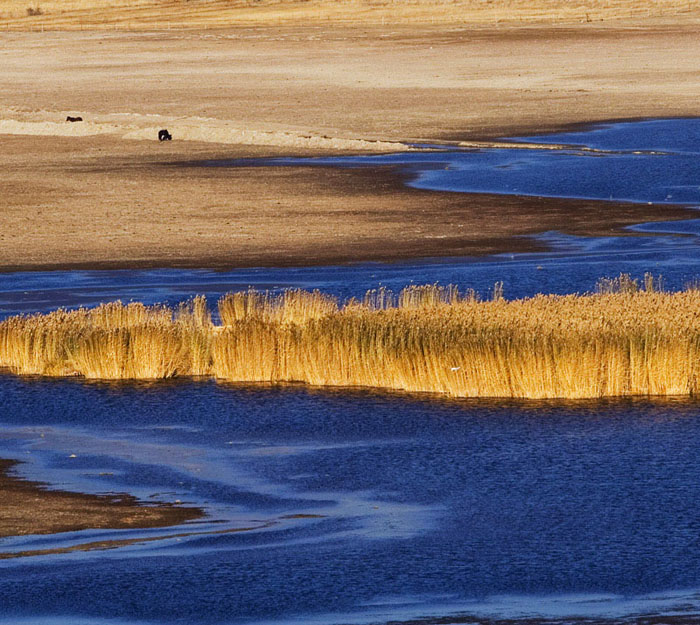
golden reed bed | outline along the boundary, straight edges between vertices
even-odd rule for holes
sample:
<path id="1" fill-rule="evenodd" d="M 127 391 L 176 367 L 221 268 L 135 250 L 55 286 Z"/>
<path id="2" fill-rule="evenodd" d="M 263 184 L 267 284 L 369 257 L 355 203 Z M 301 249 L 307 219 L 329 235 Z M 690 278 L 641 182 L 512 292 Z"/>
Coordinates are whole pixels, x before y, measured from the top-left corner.
<path id="1" fill-rule="evenodd" d="M 176 309 L 115 302 L 91 310 L 83 309 L 9 318 L 0 324 L 0 365 L 15 373 L 52 376 L 82 376 L 95 379 L 154 379 L 181 376 L 209 376 L 236 382 L 301 382 L 321 386 L 361 386 L 443 394 L 455 397 L 580 398 L 638 395 L 696 395 L 700 370 L 700 290 L 693 288 L 674 293 L 660 292 L 648 276 L 642 289 L 627 276 L 601 282 L 598 294 L 561 296 L 543 295 L 512 301 L 503 300 L 498 284 L 490 301 L 479 301 L 472 291 L 462 295 L 455 287 L 413 286 L 396 295 L 384 290 L 370 291 L 362 302 L 353 300 L 341 306 L 335 298 L 320 293 L 290 290 L 278 296 L 252 290 L 226 295 L 217 303 L 221 325 L 214 325 L 205 298 L 198 297 Z"/>

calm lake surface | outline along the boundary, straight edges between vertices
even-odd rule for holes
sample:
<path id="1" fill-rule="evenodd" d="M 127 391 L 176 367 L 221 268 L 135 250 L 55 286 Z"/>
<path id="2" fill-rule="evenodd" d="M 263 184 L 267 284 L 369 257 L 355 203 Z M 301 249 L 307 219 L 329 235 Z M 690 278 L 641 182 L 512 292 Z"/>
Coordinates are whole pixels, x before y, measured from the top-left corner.
<path id="1" fill-rule="evenodd" d="M 132 531 L 91 531 L 0 540 L 0 552 L 10 553 L 129 538 L 159 539 L 110 550 L 0 560 L 0 623 L 78 624 L 373 623 L 692 623 L 700 619 L 700 403 L 690 399 L 560 402 L 462 401 L 360 390 L 248 387 L 190 380 L 134 385 L 0 376 L 0 457 L 22 460 L 16 474 L 66 489 L 87 492 L 131 492 L 146 501 L 180 501 L 206 508 L 206 519 L 174 528 Z M 593 290 L 598 278 L 624 272 L 662 274 L 671 289 L 700 276 L 699 220 L 638 227 L 649 236 L 588 239 L 545 233 L 554 251 L 544 254 L 313 268 L 253 269 L 226 272 L 169 270 L 0 274 L 0 316 L 97 303 L 112 299 L 176 302 L 200 292 L 214 298 L 237 288 L 314 287 L 349 298 L 381 284 L 397 289 L 411 283 L 453 283 L 485 293 L 501 279 L 508 297 Z M 360 167 L 391 158 L 416 174 L 411 184 L 452 190 L 527 193 L 700 205 L 700 120 L 649 120 L 527 140 L 574 146 L 564 150 L 468 150 L 333 160 L 331 164 Z"/>

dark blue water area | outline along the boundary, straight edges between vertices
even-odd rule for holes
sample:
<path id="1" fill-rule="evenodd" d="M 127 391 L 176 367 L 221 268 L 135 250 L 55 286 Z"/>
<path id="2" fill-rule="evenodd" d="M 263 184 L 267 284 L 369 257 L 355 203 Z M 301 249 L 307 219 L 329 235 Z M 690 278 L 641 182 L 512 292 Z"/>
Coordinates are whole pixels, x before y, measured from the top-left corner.
<path id="1" fill-rule="evenodd" d="M 700 219 L 644 224 L 631 228 L 646 236 L 629 236 L 584 238 L 553 232 L 545 233 L 539 238 L 555 251 L 529 254 L 502 254 L 481 258 L 442 258 L 390 263 L 360 263 L 334 266 L 238 269 L 228 271 L 167 269 L 23 272 L 0 274 L 0 319 L 11 315 L 50 311 L 59 308 L 93 307 L 103 302 L 116 300 L 175 305 L 197 294 L 205 294 L 212 305 L 225 293 L 250 288 L 278 291 L 288 288 L 318 289 L 337 296 L 343 301 L 353 297 L 361 297 L 368 290 L 384 286 L 396 292 L 412 284 L 454 284 L 463 289 L 473 289 L 487 299 L 496 281 L 503 281 L 506 298 L 519 298 L 541 293 L 567 294 L 593 292 L 600 278 L 628 273 L 640 281 L 647 272 L 662 277 L 668 290 L 680 290 L 700 277 Z"/>
<path id="2" fill-rule="evenodd" d="M 278 291 L 287 288 L 319 289 L 345 300 L 351 297 L 361 297 L 368 290 L 384 286 L 396 292 L 412 284 L 454 284 L 463 289 L 473 289 L 487 299 L 496 281 L 502 281 L 507 299 L 525 297 L 540 293 L 582 293 L 594 291 L 599 279 L 628 273 L 640 281 L 647 272 L 663 276 L 665 287 L 676 291 L 700 278 L 700 220 L 642 224 L 633 228 L 646 236 L 629 236 L 584 238 L 553 232 L 544 233 L 539 238 L 555 251 L 529 254 L 502 254 L 481 258 L 443 258 L 391 263 L 360 263 L 335 266 L 239 269 L 227 271 L 164 269 L 137 270 L 24 272 L 0 274 L 0 319 L 11 315 L 50 311 L 62 307 L 93 307 L 103 302 L 116 300 L 175 305 L 197 294 L 205 294 L 212 305 L 225 293 L 253 287 L 258 289 Z"/>
<path id="3" fill-rule="evenodd" d="M 328 391 L 291 387 L 239 387 L 195 380 L 158 384 L 107 384 L 0 377 L 0 455 L 21 460 L 17 473 L 63 488 L 93 492 L 135 492 L 139 497 L 206 505 L 210 517 L 172 530 L 79 532 L 56 537 L 19 537 L 0 542 L 0 551 L 20 551 L 132 536 L 162 536 L 162 540 L 120 549 L 0 561 L 0 622 L 102 622 L 115 617 L 129 623 L 260 623 L 267 622 L 366 623 L 448 616 L 480 622 L 537 615 L 558 620 L 563 616 L 620 617 L 638 613 L 700 615 L 700 473 L 700 404 L 692 401 L 516 402 L 456 401 L 356 391 Z M 237 527 L 255 528 L 245 533 L 211 533 Z"/>
<path id="4" fill-rule="evenodd" d="M 225 167 L 247 165 L 372 167 L 393 166 L 406 174 L 412 187 L 440 191 L 517 195 L 700 206 L 700 118 L 676 118 L 592 125 L 581 131 L 547 135 L 541 137 L 509 138 L 504 141 L 531 143 L 533 147 L 488 149 L 444 148 L 432 152 L 418 151 L 381 155 L 305 158 L 291 158 L 207 161 L 206 166 Z"/>
<path id="5" fill-rule="evenodd" d="M 224 385 L 208 380 L 113 384 L 14 377 L 3 373 L 0 377 L 0 458 L 19 459 L 15 474 L 63 489 L 93 493 L 131 493 L 146 502 L 166 501 L 203 507 L 206 518 L 177 527 L 145 530 L 96 530 L 0 539 L 0 554 L 66 548 L 94 541 L 142 540 L 116 549 L 0 559 L 0 624 L 80 625 L 368 623 L 636 623 L 700 623 L 700 403 L 693 399 L 560 402 L 465 401 L 360 390 Z M 593 291 L 597 279 L 625 273 L 663 275 L 667 289 L 677 289 L 700 276 L 699 220 L 635 225 L 636 236 L 586 238 L 547 232 L 540 236 L 551 252 L 320 267 L 207 270 L 69 271 L 0 274 L 0 316 L 90 305 L 116 299 L 173 304 L 203 292 L 213 301 L 223 293 L 253 286 L 260 289 L 317 288 L 346 299 L 382 285 L 397 291 L 410 284 L 450 283 L 488 295 L 495 281 L 503 281 L 506 297 Z M 524 185 L 533 193 L 657 202 L 682 201 L 697 206 L 697 120 L 648 120 L 631 125 L 613 123 L 528 141 L 569 146 L 562 150 L 459 150 L 309 162 L 314 165 L 364 166 L 391 162 L 414 174 L 412 185 L 454 179 L 454 191 L 469 180 L 510 194 Z"/>
<path id="6" fill-rule="evenodd" d="M 700 149 L 700 120 L 696 118 L 672 118 L 670 119 L 651 119 L 589 124 L 583 124 L 573 130 L 551 134 L 509 138 L 505 141 L 524 142 L 540 144 L 565 145 L 576 147 L 585 147 L 599 150 L 637 152 L 697 154 Z"/>

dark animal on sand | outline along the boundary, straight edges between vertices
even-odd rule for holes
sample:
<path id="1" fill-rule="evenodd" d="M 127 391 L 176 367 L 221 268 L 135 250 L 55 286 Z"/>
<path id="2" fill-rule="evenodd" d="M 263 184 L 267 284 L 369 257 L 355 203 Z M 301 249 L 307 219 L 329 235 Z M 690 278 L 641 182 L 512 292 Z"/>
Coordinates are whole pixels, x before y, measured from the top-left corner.
<path id="1" fill-rule="evenodd" d="M 167 129 L 160 129 L 158 133 L 158 137 L 159 141 L 168 141 L 172 140 L 172 136 L 168 131 Z"/>
<path id="2" fill-rule="evenodd" d="M 66 121 L 69 122 L 81 122 L 83 121 L 82 117 L 78 116 L 77 117 L 67 116 Z"/>

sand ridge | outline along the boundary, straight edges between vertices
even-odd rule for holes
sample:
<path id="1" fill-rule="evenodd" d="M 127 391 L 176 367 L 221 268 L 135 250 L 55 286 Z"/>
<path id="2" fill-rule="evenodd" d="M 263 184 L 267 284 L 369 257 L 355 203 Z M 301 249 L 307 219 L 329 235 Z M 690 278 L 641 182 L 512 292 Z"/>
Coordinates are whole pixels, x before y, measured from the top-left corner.
<path id="1" fill-rule="evenodd" d="M 411 147 L 403 143 L 355 138 L 350 139 L 323 135 L 302 134 L 294 131 L 260 130 L 249 127 L 241 127 L 225 120 L 197 117 L 179 117 L 154 114 L 145 115 L 133 113 L 123 114 L 94 114 L 89 111 L 55 111 L 27 112 L 0 108 L 0 134 L 11 135 L 75 137 L 86 137 L 100 135 L 111 135 L 128 140 L 158 140 L 158 131 L 163 128 L 168 128 L 178 141 L 192 141 L 223 144 L 263 146 L 273 146 L 285 149 L 310 149 L 364 152 L 397 152 L 407 150 Z M 66 122 L 67 116 L 78 116 L 84 119 L 80 122 Z"/>

